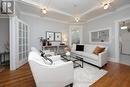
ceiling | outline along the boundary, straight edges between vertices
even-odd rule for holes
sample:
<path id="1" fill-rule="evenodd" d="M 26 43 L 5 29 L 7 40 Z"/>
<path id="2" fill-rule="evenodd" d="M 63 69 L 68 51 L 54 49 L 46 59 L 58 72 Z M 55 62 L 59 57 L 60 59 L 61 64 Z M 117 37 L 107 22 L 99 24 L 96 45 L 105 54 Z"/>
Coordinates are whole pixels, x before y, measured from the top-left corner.
<path id="1" fill-rule="evenodd" d="M 75 22 L 74 17 L 80 17 L 80 21 L 78 22 L 85 22 L 95 17 L 99 16 L 108 12 L 110 12 L 127 5 L 130 5 L 130 0 L 21 0 L 16 3 L 16 4 L 20 10 L 20 11 L 31 14 L 39 15 L 41 17 L 46 17 L 58 20 L 72 23 Z M 110 8 L 106 10 L 103 9 L 103 4 L 104 4 L 109 1 L 110 3 Z M 45 8 L 43 7 L 47 8 L 48 11 L 46 15 L 42 14 L 41 9 L 41 8 Z"/>

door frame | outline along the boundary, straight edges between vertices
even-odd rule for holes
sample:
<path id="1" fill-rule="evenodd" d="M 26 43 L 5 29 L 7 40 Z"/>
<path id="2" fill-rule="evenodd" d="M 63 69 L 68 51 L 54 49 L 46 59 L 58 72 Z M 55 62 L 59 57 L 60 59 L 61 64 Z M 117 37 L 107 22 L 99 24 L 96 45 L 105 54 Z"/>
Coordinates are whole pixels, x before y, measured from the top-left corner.
<path id="1" fill-rule="evenodd" d="M 115 23 L 115 58 L 116 56 L 115 62 L 118 62 L 119 64 L 120 60 L 120 52 L 119 48 L 120 50 L 119 45 L 120 47 L 119 38 L 120 37 L 119 34 L 120 36 L 119 32 L 120 34 L 119 28 L 120 30 L 119 26 L 119 22 L 126 21 L 126 20 L 130 20 L 130 17 L 126 18 L 123 18 L 119 20 L 116 20 Z"/>
<path id="2" fill-rule="evenodd" d="M 9 34 L 10 38 L 9 36 L 10 40 L 10 70 L 15 70 L 16 68 L 16 53 L 15 55 L 16 52 L 15 47 L 17 44 L 15 40 L 16 40 L 16 32 L 15 34 L 16 30 L 16 20 L 15 22 L 16 18 L 17 17 L 9 17 L 9 30 L 10 34 L 9 32 L 10 36 Z"/>
<path id="3" fill-rule="evenodd" d="M 83 26 L 81 25 L 70 25 L 69 30 L 69 38 L 70 36 L 69 41 L 69 46 L 71 46 L 72 39 L 71 35 L 72 37 L 72 28 L 75 27 L 80 27 L 80 44 L 84 43 L 83 42 Z"/>

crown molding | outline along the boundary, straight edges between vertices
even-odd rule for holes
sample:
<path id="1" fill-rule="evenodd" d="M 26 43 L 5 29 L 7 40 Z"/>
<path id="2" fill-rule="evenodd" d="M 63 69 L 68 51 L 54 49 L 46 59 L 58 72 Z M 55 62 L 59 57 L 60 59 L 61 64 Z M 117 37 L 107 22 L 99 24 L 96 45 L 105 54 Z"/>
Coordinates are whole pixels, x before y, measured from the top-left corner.
<path id="1" fill-rule="evenodd" d="M 52 18 L 48 17 L 43 17 L 33 14 L 25 12 L 22 12 L 21 10 L 20 15 L 25 15 L 34 17 L 46 20 L 53 21 L 61 23 L 70 24 L 66 21 L 63 21 Z"/>
<path id="2" fill-rule="evenodd" d="M 89 22 L 100 18 L 113 13 L 117 11 L 120 11 L 129 7 L 130 7 L 130 4 L 123 6 L 113 11 L 109 12 L 106 13 L 93 18 L 81 24 L 84 24 Z M 37 8 L 41 9 L 43 6 L 38 3 L 31 0 L 18 0 L 18 2 L 22 2 L 28 5 L 37 7 Z M 55 9 L 51 8 L 49 8 L 49 10 L 60 14 L 72 17 L 74 16 L 66 12 Z M 101 7 L 102 6 L 95 6 L 95 7 L 85 12 L 80 14 L 79 17 L 81 17 L 97 9 Z M 56 21 L 63 23 L 68 23 L 68 22 L 55 19 L 47 17 L 44 17 L 44 19 Z M 39 17 L 41 18 L 40 15 Z M 75 24 L 77 23 L 72 23 Z M 28 12 L 27 14 L 29 14 Z M 32 15 L 32 14 L 31 13 L 31 15 Z M 35 16 L 36 16 L 36 15 L 35 14 Z"/>
<path id="3" fill-rule="evenodd" d="M 103 17 L 109 15 L 113 13 L 114 12 L 110 12 L 106 13 L 102 15 L 100 15 L 91 19 L 85 22 L 88 23 L 92 21 Z"/>
<path id="4" fill-rule="evenodd" d="M 81 17 L 97 9 L 101 7 L 102 6 L 97 6 L 93 7 L 93 8 L 88 10 L 88 11 L 85 12 L 80 14 L 80 18 Z"/>
<path id="5" fill-rule="evenodd" d="M 103 17 L 111 14 L 122 10 L 126 9 L 130 7 L 130 4 L 123 6 L 113 11 L 100 15 L 91 19 L 85 22 L 88 23 L 92 21 Z"/>
<path id="6" fill-rule="evenodd" d="M 120 11 L 126 9 L 130 7 L 130 4 L 123 6 L 115 10 L 116 11 Z"/>
<path id="7" fill-rule="evenodd" d="M 70 14 L 56 9 L 50 8 L 49 7 L 49 11 L 51 11 L 61 14 L 68 16 L 72 16 L 72 17 L 74 16 Z"/>
<path id="8" fill-rule="evenodd" d="M 41 5 L 40 4 L 30 0 L 22 0 L 17 2 L 22 2 L 27 5 L 34 6 L 40 9 L 41 9 L 45 6 Z M 49 12 L 50 11 L 51 11 L 61 14 L 68 16 L 74 16 L 66 12 L 52 8 L 47 8 Z"/>
<path id="9" fill-rule="evenodd" d="M 68 24 L 70 24 L 74 25 L 72 24 L 77 25 L 82 25 L 86 23 L 87 22 L 77 22 L 79 23 L 75 22 L 71 22 Z"/>

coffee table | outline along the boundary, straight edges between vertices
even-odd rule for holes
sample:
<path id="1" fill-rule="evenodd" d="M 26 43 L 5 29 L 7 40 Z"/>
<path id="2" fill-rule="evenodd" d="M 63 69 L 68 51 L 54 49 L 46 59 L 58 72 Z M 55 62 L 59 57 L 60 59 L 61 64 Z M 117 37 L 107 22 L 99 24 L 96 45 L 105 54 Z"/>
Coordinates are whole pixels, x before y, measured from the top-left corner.
<path id="1" fill-rule="evenodd" d="M 83 68 L 83 58 L 76 56 L 70 55 L 68 56 L 64 54 L 62 55 L 61 56 L 63 61 L 72 61 L 74 65 L 74 68 L 79 67 Z"/>

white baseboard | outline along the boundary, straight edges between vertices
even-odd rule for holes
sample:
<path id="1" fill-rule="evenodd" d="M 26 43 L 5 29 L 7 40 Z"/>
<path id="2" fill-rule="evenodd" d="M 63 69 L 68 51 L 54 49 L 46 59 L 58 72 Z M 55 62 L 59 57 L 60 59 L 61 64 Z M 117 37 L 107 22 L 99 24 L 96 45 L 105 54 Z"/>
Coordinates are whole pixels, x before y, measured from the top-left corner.
<path id="1" fill-rule="evenodd" d="M 108 61 L 114 62 L 118 63 L 119 62 L 115 59 L 117 58 L 112 58 L 110 56 Z"/>

